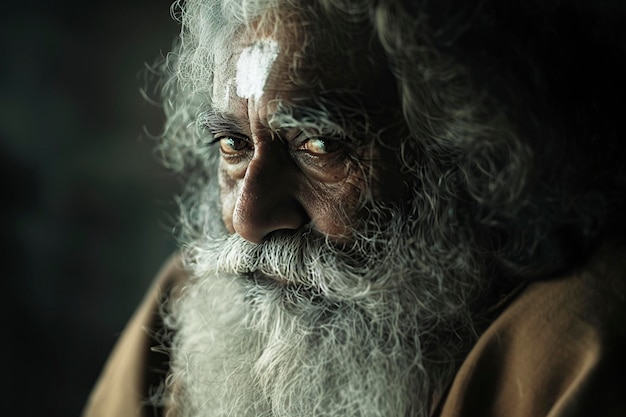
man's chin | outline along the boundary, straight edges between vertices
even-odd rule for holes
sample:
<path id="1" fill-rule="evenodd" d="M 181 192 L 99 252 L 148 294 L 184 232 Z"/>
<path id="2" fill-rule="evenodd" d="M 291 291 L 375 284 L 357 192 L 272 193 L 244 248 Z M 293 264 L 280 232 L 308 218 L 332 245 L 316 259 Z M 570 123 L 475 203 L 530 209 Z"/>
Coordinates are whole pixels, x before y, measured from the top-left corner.
<path id="1" fill-rule="evenodd" d="M 313 288 L 255 270 L 244 274 L 218 274 L 198 279 L 173 310 L 176 335 L 173 352 L 173 380 L 178 381 L 180 389 L 172 394 L 181 396 L 176 402 L 186 409 L 192 403 L 190 411 L 181 415 L 195 415 L 193 410 L 214 406 L 219 409 L 214 415 L 250 415 L 249 410 L 261 415 L 278 405 L 287 411 L 283 415 L 313 415 L 324 396 L 326 415 L 336 416 L 407 415 L 425 415 L 431 398 L 446 382 L 452 360 L 440 365 L 422 361 L 433 352 L 423 352 L 415 340 L 421 327 L 416 303 L 395 291 L 382 298 L 377 293 L 344 302 Z M 339 270 L 331 274 L 339 280 Z M 397 327 L 400 322 L 408 326 Z"/>

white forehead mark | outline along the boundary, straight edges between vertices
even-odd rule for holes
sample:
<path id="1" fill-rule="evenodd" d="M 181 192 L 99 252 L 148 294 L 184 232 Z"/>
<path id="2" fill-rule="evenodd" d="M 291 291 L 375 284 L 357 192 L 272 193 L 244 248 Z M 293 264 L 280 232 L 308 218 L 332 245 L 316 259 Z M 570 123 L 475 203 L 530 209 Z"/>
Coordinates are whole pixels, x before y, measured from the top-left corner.
<path id="1" fill-rule="evenodd" d="M 265 39 L 257 41 L 243 50 L 238 60 L 236 80 L 237 86 L 237 95 L 242 98 L 249 99 L 253 98 L 258 99 L 262 96 L 265 85 L 273 64 L 278 55 L 279 49 L 278 43 L 270 39 Z"/>

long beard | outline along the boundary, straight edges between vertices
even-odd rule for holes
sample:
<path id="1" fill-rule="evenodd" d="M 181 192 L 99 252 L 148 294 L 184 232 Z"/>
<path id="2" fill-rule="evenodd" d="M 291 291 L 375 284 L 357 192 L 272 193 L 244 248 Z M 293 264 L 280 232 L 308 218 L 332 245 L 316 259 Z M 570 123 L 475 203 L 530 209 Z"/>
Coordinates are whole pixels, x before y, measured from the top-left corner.
<path id="1" fill-rule="evenodd" d="M 165 321 L 177 334 L 172 344 L 171 403 L 178 416 L 426 416 L 451 379 L 459 363 L 475 340 L 470 305 L 484 285 L 483 275 L 467 245 L 450 246 L 417 238 L 419 223 L 395 211 L 389 220 L 371 219 L 365 233 L 357 234 L 352 244 L 339 248 L 311 230 L 276 233 L 261 245 L 251 244 L 234 235 L 220 234 L 207 230 L 189 246 L 187 261 L 192 271 L 192 277 L 173 304 Z"/>

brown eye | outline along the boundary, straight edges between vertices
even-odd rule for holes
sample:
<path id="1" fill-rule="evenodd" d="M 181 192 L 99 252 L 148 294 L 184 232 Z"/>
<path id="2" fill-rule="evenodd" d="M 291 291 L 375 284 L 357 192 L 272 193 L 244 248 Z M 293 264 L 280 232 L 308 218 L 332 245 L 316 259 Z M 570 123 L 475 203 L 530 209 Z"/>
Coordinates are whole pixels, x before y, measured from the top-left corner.
<path id="1" fill-rule="evenodd" d="M 242 138 L 232 137 L 224 137 L 219 140 L 220 148 L 223 153 L 227 155 L 236 155 L 249 148 L 250 145 L 248 141 Z"/>
<path id="2" fill-rule="evenodd" d="M 323 155 L 331 153 L 337 151 L 341 146 L 340 142 L 336 140 L 331 140 L 320 138 L 311 138 L 302 143 L 301 148 L 314 155 Z"/>

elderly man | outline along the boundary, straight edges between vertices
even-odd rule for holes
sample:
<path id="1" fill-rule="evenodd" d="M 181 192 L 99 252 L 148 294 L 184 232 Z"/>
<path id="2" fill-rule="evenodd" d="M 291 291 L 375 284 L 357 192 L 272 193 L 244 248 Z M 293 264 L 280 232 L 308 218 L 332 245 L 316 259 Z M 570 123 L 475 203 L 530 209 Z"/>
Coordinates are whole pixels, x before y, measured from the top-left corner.
<path id="1" fill-rule="evenodd" d="M 170 168 L 190 174 L 188 191 L 181 199 L 181 252 L 169 263 L 122 336 L 86 408 L 85 416 L 248 416 L 617 416 L 626 413 L 624 384 L 626 336 L 625 274 L 623 149 L 609 96 L 622 94 L 623 62 L 607 35 L 581 30 L 579 5 L 546 5 L 493 2 L 336 0 L 188 0 L 177 11 L 183 27 L 178 47 L 164 65 L 164 99 L 167 122 L 161 149 Z"/>

